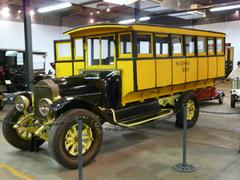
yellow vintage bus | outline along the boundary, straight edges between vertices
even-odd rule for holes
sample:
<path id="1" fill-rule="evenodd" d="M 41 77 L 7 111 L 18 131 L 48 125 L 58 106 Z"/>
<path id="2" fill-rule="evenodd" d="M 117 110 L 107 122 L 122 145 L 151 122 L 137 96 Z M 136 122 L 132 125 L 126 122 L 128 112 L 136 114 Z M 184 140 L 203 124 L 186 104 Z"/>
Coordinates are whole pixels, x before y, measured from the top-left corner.
<path id="1" fill-rule="evenodd" d="M 129 25 L 101 24 L 76 28 L 65 33 L 71 35 L 71 40 L 61 41 L 55 41 L 56 77 L 62 77 L 75 76 L 80 74 L 81 70 L 111 70 L 116 69 L 121 71 L 122 90 L 121 95 L 121 103 L 123 107 L 127 104 L 152 98 L 156 98 L 173 95 L 177 93 L 206 87 L 215 85 L 215 79 L 224 76 L 225 72 L 225 45 L 225 34 L 216 32 L 179 28 L 143 24 Z M 62 45 L 68 48 L 68 55 L 63 57 L 60 53 Z"/>
<path id="2" fill-rule="evenodd" d="M 97 24 L 74 29 L 64 33 L 70 35 L 71 40 L 54 41 L 56 65 L 56 79 L 43 80 L 35 84 L 33 94 L 26 92 L 16 97 L 15 108 L 10 111 L 3 122 L 3 133 L 8 142 L 17 148 L 25 150 L 31 146 L 31 136 L 35 135 L 39 138 L 36 143 L 39 147 L 44 141 L 48 141 L 49 151 L 53 158 L 62 165 L 69 168 L 77 168 L 78 147 L 77 142 L 78 137 L 77 128 L 77 120 L 81 119 L 83 123 L 82 143 L 83 165 L 87 164 L 96 156 L 100 149 L 102 140 L 102 123 L 107 122 L 124 127 L 130 127 L 160 119 L 176 113 L 176 126 L 182 128 L 184 112 L 183 106 L 187 106 L 187 124 L 189 128 L 194 126 L 198 119 L 199 107 L 195 92 L 203 88 L 214 87 L 216 79 L 224 76 L 225 34 L 215 32 L 141 24 L 126 25 L 110 24 Z M 30 125 L 35 125 L 32 129 Z"/>

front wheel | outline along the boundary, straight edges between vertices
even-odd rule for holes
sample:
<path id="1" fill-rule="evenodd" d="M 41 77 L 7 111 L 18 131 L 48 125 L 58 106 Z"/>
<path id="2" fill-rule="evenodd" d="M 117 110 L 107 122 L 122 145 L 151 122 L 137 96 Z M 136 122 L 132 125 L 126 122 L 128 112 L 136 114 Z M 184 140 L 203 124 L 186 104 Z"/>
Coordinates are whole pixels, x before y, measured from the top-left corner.
<path id="1" fill-rule="evenodd" d="M 103 132 L 101 123 L 98 117 L 94 114 L 89 111 L 82 109 L 75 109 L 66 112 L 61 115 L 56 121 L 56 125 L 53 125 L 49 133 L 49 140 L 48 144 L 50 153 L 55 160 L 60 164 L 65 167 L 71 169 L 76 169 L 78 166 L 78 128 L 76 119 L 79 119 L 83 121 L 82 130 L 82 145 L 83 165 L 85 165 L 92 161 L 98 153 L 100 149 L 102 142 Z"/>
<path id="2" fill-rule="evenodd" d="M 183 108 L 186 104 L 187 108 L 187 127 L 190 128 L 194 126 L 197 123 L 199 114 L 199 107 L 198 100 L 193 92 L 189 91 L 188 92 L 184 92 L 179 98 L 176 105 L 176 126 L 180 128 L 184 128 L 183 127 L 184 120 L 183 122 L 184 116 L 184 108 Z"/>
<path id="3" fill-rule="evenodd" d="M 3 122 L 2 130 L 5 138 L 11 145 L 19 149 L 24 150 L 30 150 L 30 149 L 32 145 L 31 141 L 32 137 L 33 134 L 31 132 L 24 130 L 19 129 L 15 129 L 13 128 L 14 124 L 16 124 L 23 114 L 16 110 L 15 107 L 14 107 L 6 116 Z M 42 145 L 45 141 L 41 139 L 37 139 L 36 141 L 36 145 L 38 146 Z"/>

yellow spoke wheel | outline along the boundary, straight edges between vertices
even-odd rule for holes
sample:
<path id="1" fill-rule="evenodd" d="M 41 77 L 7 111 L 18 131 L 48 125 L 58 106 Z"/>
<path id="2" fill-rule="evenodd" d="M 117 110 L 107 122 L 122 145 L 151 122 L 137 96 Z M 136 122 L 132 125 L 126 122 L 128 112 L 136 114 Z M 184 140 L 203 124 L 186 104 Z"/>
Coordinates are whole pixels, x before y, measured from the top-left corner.
<path id="1" fill-rule="evenodd" d="M 25 140 L 31 140 L 32 136 L 32 133 L 28 131 L 19 129 L 16 130 L 16 131 L 19 137 Z"/>
<path id="2" fill-rule="evenodd" d="M 190 121 L 192 120 L 195 114 L 195 111 L 196 109 L 194 101 L 190 99 L 187 103 L 187 120 Z"/>
<path id="3" fill-rule="evenodd" d="M 67 132 L 65 138 L 65 148 L 71 156 L 77 156 L 78 154 L 78 128 L 77 124 L 74 124 Z M 93 141 L 93 137 L 91 128 L 88 125 L 84 124 L 83 123 L 82 136 L 82 154 L 84 154 L 88 151 L 91 146 Z"/>

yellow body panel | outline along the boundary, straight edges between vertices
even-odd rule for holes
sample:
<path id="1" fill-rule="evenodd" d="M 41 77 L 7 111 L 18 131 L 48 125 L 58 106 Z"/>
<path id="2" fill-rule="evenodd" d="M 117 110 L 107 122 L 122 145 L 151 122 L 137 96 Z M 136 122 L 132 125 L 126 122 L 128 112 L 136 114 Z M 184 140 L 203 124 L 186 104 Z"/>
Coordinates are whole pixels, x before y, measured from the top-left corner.
<path id="1" fill-rule="evenodd" d="M 141 102 L 147 99 L 152 98 L 156 98 L 169 95 L 172 95 L 176 93 L 179 93 L 190 90 L 195 90 L 201 88 L 205 88 L 211 86 L 215 86 L 215 81 L 214 79 L 211 79 L 207 80 L 192 82 L 179 85 L 170 86 L 166 87 L 152 89 L 141 91 L 136 92 L 132 92 L 123 97 L 122 102 L 123 106 L 124 105 L 128 103 L 139 101 Z"/>
<path id="2" fill-rule="evenodd" d="M 72 76 L 72 62 L 64 62 L 62 63 L 56 63 L 56 76 L 57 78 L 66 77 Z"/>
<path id="3" fill-rule="evenodd" d="M 217 76 L 217 57 L 208 57 L 208 78 L 216 78 Z"/>
<path id="4" fill-rule="evenodd" d="M 196 59 L 198 59 L 198 80 L 202 80 L 207 79 L 208 75 L 208 58 L 206 57 L 201 57 Z"/>
<path id="5" fill-rule="evenodd" d="M 218 63 L 218 77 L 222 77 L 225 76 L 225 57 L 223 56 L 219 56 L 221 57 L 218 57 L 217 61 L 218 61 L 217 65 Z"/>
<path id="6" fill-rule="evenodd" d="M 156 81 L 157 87 L 161 87 L 171 85 L 172 83 L 172 60 L 170 59 L 159 59 L 161 60 L 156 60 L 156 77 L 157 83 Z"/>
<path id="7" fill-rule="evenodd" d="M 156 79 L 155 74 L 155 61 L 154 59 L 152 60 L 141 60 L 137 61 L 137 68 L 136 66 L 137 72 L 137 76 L 138 90 L 148 89 L 153 88 L 155 88 L 156 83 L 155 80 Z"/>
<path id="8" fill-rule="evenodd" d="M 84 62 L 74 62 L 74 75 L 79 75 L 79 71 L 84 69 Z"/>
<path id="9" fill-rule="evenodd" d="M 197 62 L 198 64 L 197 58 L 186 58 L 186 66 L 187 64 L 186 71 L 186 82 L 190 82 L 195 81 L 197 80 L 198 70 L 198 66 Z"/>
<path id="10" fill-rule="evenodd" d="M 133 65 L 133 61 L 117 61 L 117 66 L 120 71 L 121 71 L 122 83 L 122 97 L 123 97 L 130 92 L 134 91 L 134 82 Z"/>
<path id="11" fill-rule="evenodd" d="M 173 85 L 185 83 L 186 75 L 185 77 L 186 73 L 186 71 L 187 65 L 186 67 L 186 62 L 185 58 L 179 58 L 171 60 L 174 62 L 172 64 L 173 68 L 172 66 L 173 74 Z"/>

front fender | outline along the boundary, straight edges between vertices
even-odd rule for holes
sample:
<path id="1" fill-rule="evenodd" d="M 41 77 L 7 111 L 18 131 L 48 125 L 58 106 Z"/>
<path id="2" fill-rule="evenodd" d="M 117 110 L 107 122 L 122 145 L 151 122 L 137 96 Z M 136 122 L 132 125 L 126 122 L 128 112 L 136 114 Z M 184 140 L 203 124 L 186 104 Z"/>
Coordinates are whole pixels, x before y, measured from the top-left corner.
<path id="1" fill-rule="evenodd" d="M 111 122 L 111 117 L 108 116 L 107 113 L 102 110 L 93 102 L 87 99 L 83 98 L 68 97 L 64 97 L 56 101 L 51 105 L 51 109 L 53 113 L 54 113 L 56 118 L 58 117 L 63 113 L 72 109 L 76 109 L 78 108 L 85 109 L 95 114 L 105 121 Z"/>

